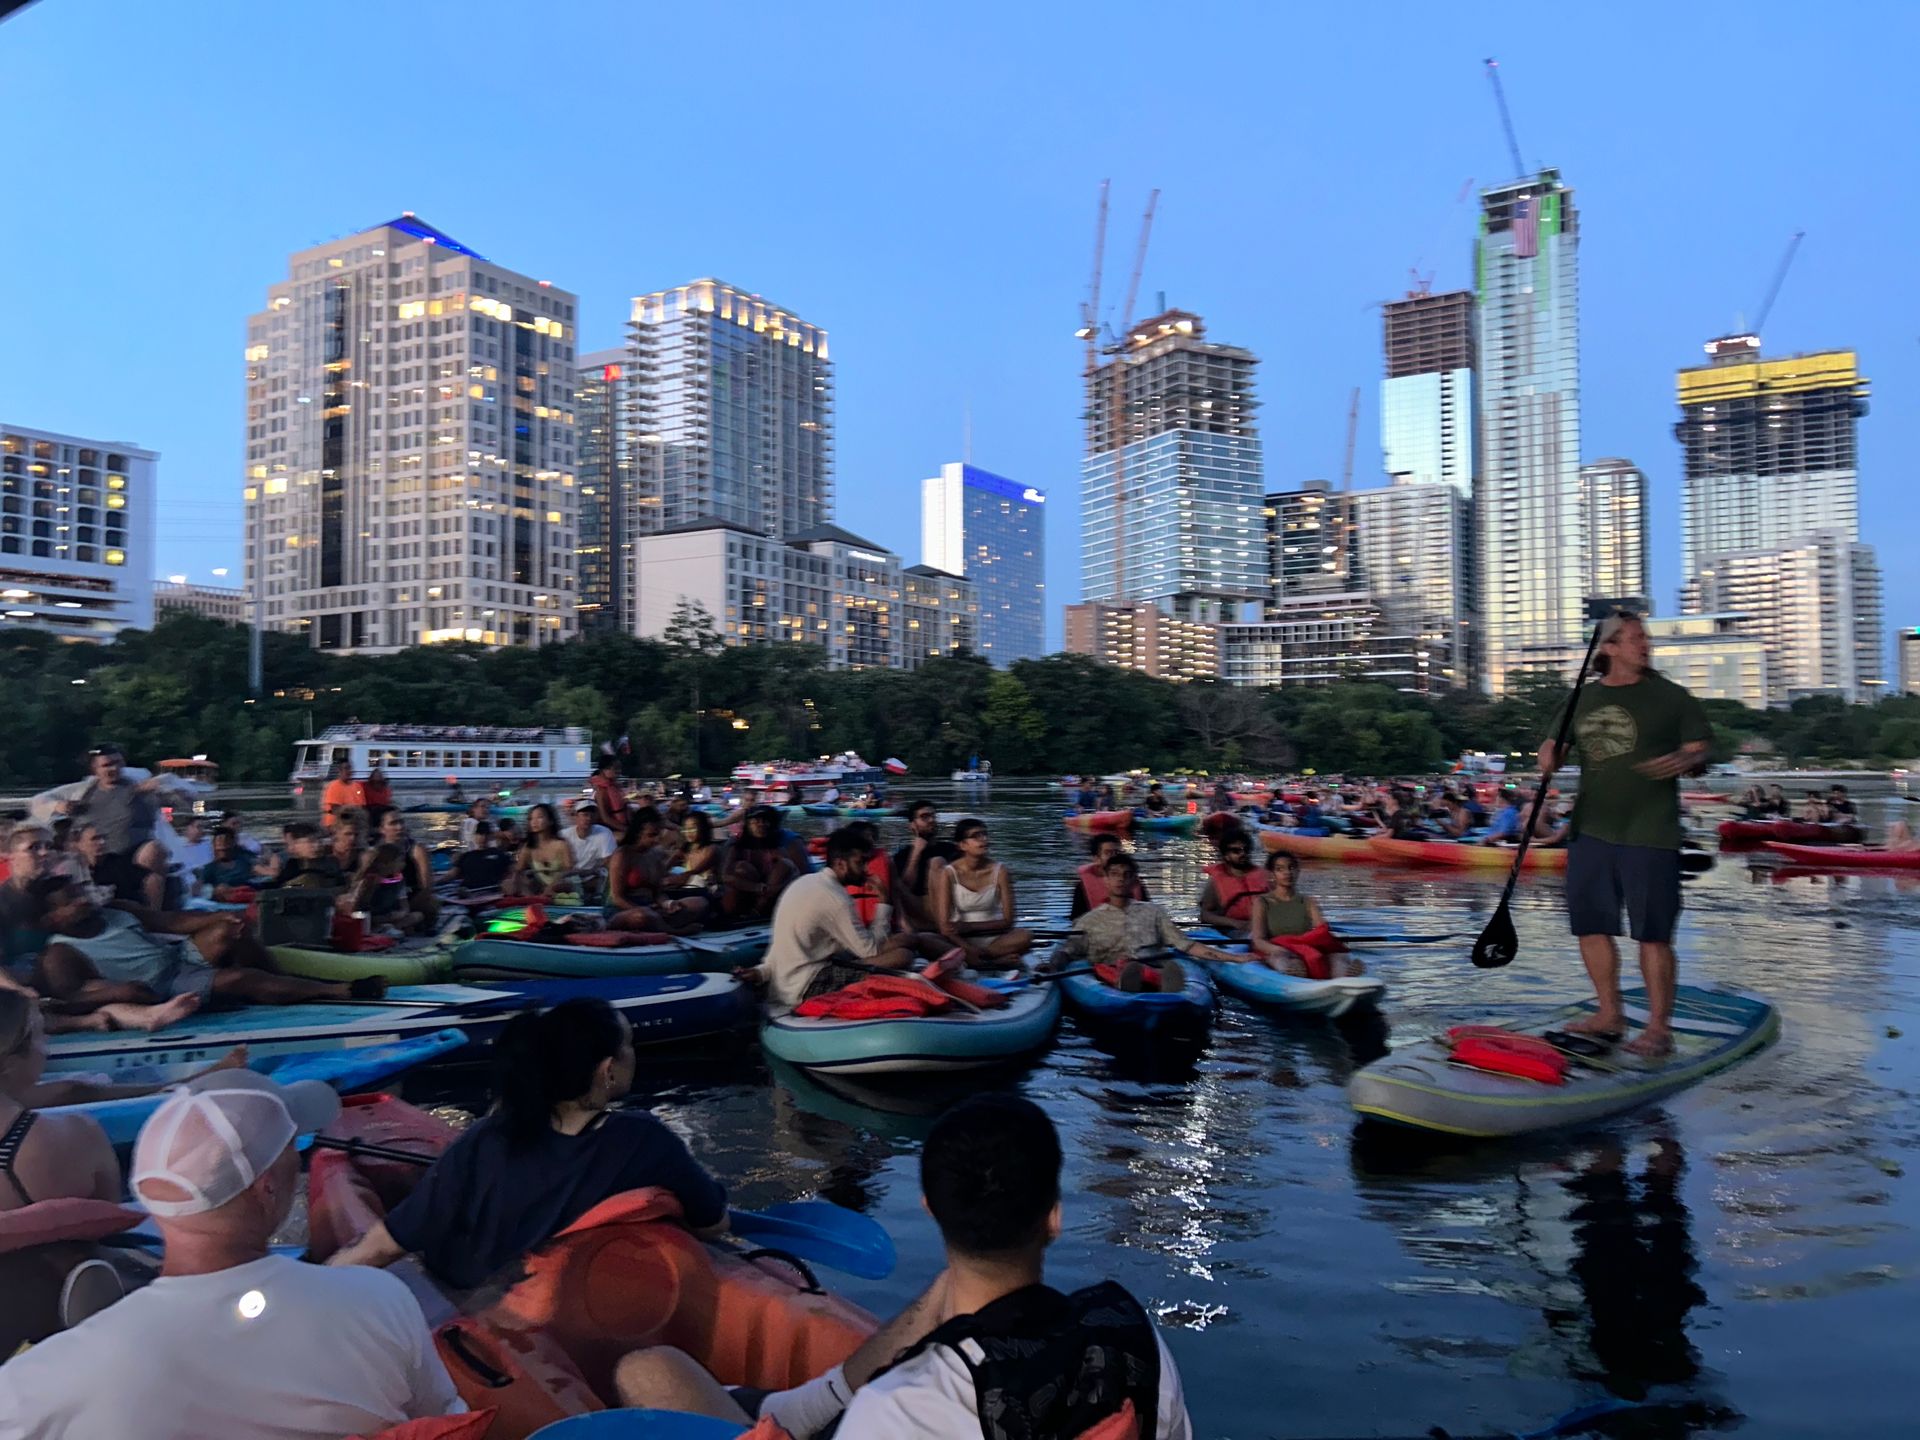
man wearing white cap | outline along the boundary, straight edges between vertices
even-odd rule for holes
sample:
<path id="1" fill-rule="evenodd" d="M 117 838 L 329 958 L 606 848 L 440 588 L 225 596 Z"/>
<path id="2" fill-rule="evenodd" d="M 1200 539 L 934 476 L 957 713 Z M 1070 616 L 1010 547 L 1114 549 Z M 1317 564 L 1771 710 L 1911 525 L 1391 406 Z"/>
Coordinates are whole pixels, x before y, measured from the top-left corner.
<path id="1" fill-rule="evenodd" d="M 316 1081 L 283 1086 L 250 1071 L 226 1071 L 200 1077 L 172 1094 L 143 1126 L 133 1155 L 133 1194 L 155 1217 L 166 1247 L 160 1279 L 0 1367 L 0 1440 L 328 1440 L 465 1409 L 438 1356 L 418 1304 L 399 1279 L 378 1270 L 325 1268 L 270 1254 L 269 1240 L 290 1212 L 300 1179 L 296 1135 L 323 1127 L 339 1110 L 335 1093 Z"/>

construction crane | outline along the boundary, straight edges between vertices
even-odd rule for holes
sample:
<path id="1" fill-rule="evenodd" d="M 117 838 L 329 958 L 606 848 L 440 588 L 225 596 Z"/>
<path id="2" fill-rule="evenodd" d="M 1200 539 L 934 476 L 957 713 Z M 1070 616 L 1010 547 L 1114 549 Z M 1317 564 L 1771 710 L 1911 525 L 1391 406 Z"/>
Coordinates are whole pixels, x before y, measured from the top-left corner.
<path id="1" fill-rule="evenodd" d="M 1110 182 L 1101 182 L 1093 266 L 1088 300 L 1082 311 L 1082 326 L 1075 334 L 1085 341 L 1087 349 L 1085 365 L 1088 384 L 1088 440 L 1090 453 L 1097 453 L 1105 440 L 1111 446 L 1114 468 L 1115 560 L 1115 601 L 1128 599 L 1125 452 L 1130 427 L 1126 424 L 1125 353 L 1132 324 L 1160 190 L 1150 192 L 1143 216 L 1119 328 L 1107 331 L 1107 341 L 1103 346 L 1098 309 L 1103 269 Z M 1101 432 L 1101 408 L 1094 403 L 1094 389 L 1102 355 L 1109 357 L 1105 436 Z"/>
<path id="2" fill-rule="evenodd" d="M 1526 171 L 1499 73 L 1498 61 L 1492 57 L 1487 57 L 1484 62 L 1497 104 L 1506 140 L 1513 164 L 1513 173 L 1516 178 L 1524 178 Z"/>
<path id="3" fill-rule="evenodd" d="M 1350 563 L 1349 547 L 1352 528 L 1349 495 L 1353 474 L 1360 395 L 1360 389 L 1357 385 L 1351 391 L 1340 492 L 1336 522 L 1338 529 L 1337 573 L 1343 577 L 1348 574 Z"/>
<path id="4" fill-rule="evenodd" d="M 1759 339 L 1804 235 L 1805 231 L 1796 231 L 1790 239 L 1751 328 L 1751 333 Z"/>

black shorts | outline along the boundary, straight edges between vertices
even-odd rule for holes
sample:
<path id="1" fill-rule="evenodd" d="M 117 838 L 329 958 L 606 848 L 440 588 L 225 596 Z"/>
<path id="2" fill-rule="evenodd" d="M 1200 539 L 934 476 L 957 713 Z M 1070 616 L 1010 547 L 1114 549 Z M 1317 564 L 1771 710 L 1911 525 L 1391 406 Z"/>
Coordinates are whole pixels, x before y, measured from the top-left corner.
<path id="1" fill-rule="evenodd" d="M 803 1000 L 837 991 L 866 978 L 875 973 L 870 967 L 854 963 L 852 956 L 843 951 L 827 961 L 808 983 L 802 996 Z"/>
<path id="2" fill-rule="evenodd" d="M 1573 935 L 1621 935 L 1621 916 L 1624 909 L 1631 938 L 1642 943 L 1671 943 L 1682 906 L 1679 851 L 1653 847 L 1617 844 L 1589 836 L 1579 836 L 1570 844 L 1566 876 L 1566 902 Z"/>

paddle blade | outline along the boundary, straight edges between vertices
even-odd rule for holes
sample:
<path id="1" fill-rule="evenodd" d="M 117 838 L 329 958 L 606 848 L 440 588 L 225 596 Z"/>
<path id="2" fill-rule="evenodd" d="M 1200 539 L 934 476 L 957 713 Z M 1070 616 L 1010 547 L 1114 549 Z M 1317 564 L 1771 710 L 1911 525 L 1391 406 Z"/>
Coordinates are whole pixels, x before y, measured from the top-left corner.
<path id="1" fill-rule="evenodd" d="M 805 1260 L 814 1261 L 862 1279 L 885 1279 L 893 1273 L 898 1259 L 890 1235 L 874 1219 L 823 1200 L 805 1200 L 772 1206 L 762 1212 L 732 1212 L 729 1223 L 734 1233 L 754 1243 L 786 1250 Z"/>
<path id="2" fill-rule="evenodd" d="M 1500 968 L 1510 964 L 1517 955 L 1517 937 L 1507 903 L 1504 899 L 1476 941 L 1471 956 L 1473 965 L 1482 969 Z"/>

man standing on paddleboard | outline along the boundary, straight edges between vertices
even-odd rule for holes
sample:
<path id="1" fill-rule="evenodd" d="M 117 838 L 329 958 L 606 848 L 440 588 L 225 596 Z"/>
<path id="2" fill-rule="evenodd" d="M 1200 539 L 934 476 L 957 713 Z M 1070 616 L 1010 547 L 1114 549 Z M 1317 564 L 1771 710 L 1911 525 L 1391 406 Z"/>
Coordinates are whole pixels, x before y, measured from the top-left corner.
<path id="1" fill-rule="evenodd" d="M 1582 768 L 1573 814 L 1566 879 L 1568 917 L 1599 1001 L 1597 1013 L 1566 1028 L 1614 1040 L 1626 1033 L 1616 942 L 1623 908 L 1639 951 L 1649 1022 L 1624 1050 L 1649 1059 L 1669 1054 L 1677 969 L 1672 937 L 1681 907 L 1678 777 L 1706 761 L 1712 728 L 1702 706 L 1688 691 L 1649 668 L 1647 632 L 1638 614 L 1618 610 L 1601 624 L 1594 666 L 1599 678 L 1576 692 L 1569 756 L 1547 739 L 1538 754 L 1543 783 L 1573 754 Z"/>

